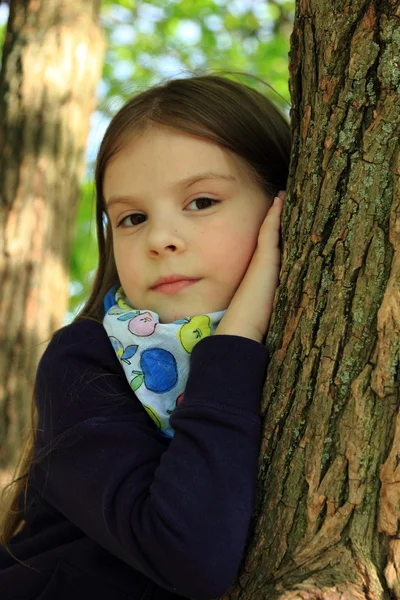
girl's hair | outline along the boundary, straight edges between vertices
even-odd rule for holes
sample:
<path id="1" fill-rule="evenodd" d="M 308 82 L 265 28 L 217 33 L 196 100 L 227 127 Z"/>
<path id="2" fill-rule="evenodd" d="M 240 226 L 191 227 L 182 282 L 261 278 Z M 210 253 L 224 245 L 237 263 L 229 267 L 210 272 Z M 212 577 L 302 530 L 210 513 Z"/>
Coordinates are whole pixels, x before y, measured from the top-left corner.
<path id="1" fill-rule="evenodd" d="M 119 284 L 112 246 L 112 234 L 103 196 L 103 178 L 108 161 L 131 140 L 153 126 L 166 126 L 211 141 L 241 157 L 247 164 L 250 174 L 263 189 L 267 196 L 271 198 L 280 190 L 286 189 L 289 166 L 291 142 L 289 122 L 270 100 L 251 87 L 220 75 L 210 74 L 172 80 L 149 89 L 134 96 L 112 119 L 101 143 L 96 162 L 95 179 L 97 201 L 96 217 L 99 257 L 98 267 L 89 298 L 75 319 L 88 318 L 103 322 L 103 299 L 109 288 Z M 0 543 L 6 544 L 22 525 L 23 521 L 19 507 L 20 500 L 27 487 L 29 470 L 32 463 L 35 434 L 33 425 L 17 468 L 11 491 L 6 512 L 0 520 Z M 225 75 L 248 75 L 230 72 Z M 258 77 L 253 78 L 264 84 Z"/>

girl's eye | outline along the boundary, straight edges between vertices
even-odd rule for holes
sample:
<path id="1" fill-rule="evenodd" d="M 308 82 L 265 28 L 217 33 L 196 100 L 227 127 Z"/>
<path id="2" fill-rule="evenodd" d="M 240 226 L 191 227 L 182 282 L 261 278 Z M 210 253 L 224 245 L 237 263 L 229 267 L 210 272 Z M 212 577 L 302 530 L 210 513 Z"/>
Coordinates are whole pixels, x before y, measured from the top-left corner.
<path id="1" fill-rule="evenodd" d="M 134 227 L 139 225 L 147 220 L 147 215 L 140 213 L 133 213 L 126 216 L 118 223 L 117 227 L 127 228 Z M 205 197 L 199 197 L 190 202 L 187 208 L 192 211 L 198 211 L 207 209 L 213 206 L 220 201 Z M 196 205 L 193 208 L 188 208 L 192 205 Z"/>
<path id="2" fill-rule="evenodd" d="M 203 210 L 209 208 L 217 203 L 218 203 L 218 201 L 210 198 L 204 197 L 200 197 L 195 199 L 188 205 L 188 209 L 193 203 L 197 204 L 196 208 L 189 210 Z"/>
<path id="3" fill-rule="evenodd" d="M 117 227 L 127 227 L 136 226 L 140 224 L 146 220 L 146 215 L 139 213 L 133 213 L 129 215 L 128 215 L 121 220 L 118 224 Z"/>

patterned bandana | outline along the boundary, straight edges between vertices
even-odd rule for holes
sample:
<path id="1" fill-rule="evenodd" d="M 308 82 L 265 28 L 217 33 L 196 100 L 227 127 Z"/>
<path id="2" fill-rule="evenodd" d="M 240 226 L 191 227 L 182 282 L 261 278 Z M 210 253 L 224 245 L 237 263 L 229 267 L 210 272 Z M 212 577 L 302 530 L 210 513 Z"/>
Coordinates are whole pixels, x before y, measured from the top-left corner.
<path id="1" fill-rule="evenodd" d="M 214 334 L 216 328 L 226 311 L 222 311 L 196 316 L 192 316 L 169 323 L 160 323 L 158 314 L 148 310 L 136 310 L 130 304 L 121 287 L 113 287 L 104 298 L 104 315 L 103 324 L 118 358 L 123 368 L 131 388 L 163 435 L 170 438 L 175 434 L 169 422 L 170 414 L 182 402 L 190 366 L 190 356 L 194 346 L 203 338 Z"/>

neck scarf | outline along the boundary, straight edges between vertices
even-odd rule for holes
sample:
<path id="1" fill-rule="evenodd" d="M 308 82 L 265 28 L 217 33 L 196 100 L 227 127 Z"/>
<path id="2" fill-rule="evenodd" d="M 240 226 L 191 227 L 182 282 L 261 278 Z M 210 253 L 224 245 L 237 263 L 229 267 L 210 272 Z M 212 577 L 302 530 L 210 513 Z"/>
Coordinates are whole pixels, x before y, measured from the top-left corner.
<path id="1" fill-rule="evenodd" d="M 133 391 L 164 436 L 172 438 L 175 433 L 169 422 L 170 414 L 182 402 L 190 366 L 190 355 L 195 345 L 203 338 L 214 334 L 216 328 L 226 311 L 222 311 L 184 318 L 170 323 L 160 323 L 158 314 L 149 310 L 136 310 L 130 304 L 122 288 L 114 287 L 104 297 L 104 314 L 103 325 Z"/>

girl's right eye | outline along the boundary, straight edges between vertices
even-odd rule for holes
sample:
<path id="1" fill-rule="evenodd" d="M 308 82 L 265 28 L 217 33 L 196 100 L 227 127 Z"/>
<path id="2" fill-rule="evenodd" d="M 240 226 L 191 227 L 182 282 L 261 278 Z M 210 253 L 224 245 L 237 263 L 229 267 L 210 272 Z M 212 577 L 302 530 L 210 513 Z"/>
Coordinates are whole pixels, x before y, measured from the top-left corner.
<path id="1" fill-rule="evenodd" d="M 133 213 L 129 215 L 120 220 L 117 226 L 118 227 L 122 227 L 127 228 L 136 226 L 140 224 L 146 220 L 146 215 L 145 215 L 141 213 Z"/>
<path id="2" fill-rule="evenodd" d="M 193 204 L 197 205 L 195 210 L 200 211 L 210 208 L 219 202 L 220 201 L 211 198 L 205 197 L 198 197 L 190 202 L 188 206 L 188 207 Z M 189 209 L 192 210 L 194 209 Z"/>

